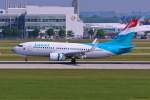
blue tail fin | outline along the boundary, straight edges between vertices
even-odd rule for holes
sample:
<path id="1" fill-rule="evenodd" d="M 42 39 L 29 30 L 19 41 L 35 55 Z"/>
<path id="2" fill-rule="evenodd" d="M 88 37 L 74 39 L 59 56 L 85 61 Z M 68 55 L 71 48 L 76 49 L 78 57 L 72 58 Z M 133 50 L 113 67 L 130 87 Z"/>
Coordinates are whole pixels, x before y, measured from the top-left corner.
<path id="1" fill-rule="evenodd" d="M 115 37 L 112 42 L 115 42 L 121 44 L 132 44 L 132 40 L 133 40 L 135 36 L 135 31 L 134 33 L 131 29 L 130 31 L 127 29 L 131 28 L 136 27 L 138 23 L 138 21 L 139 20 L 136 19 L 132 20 L 125 28 L 123 32 L 122 30 L 122 32 L 118 34 L 119 35 Z"/>
<path id="2" fill-rule="evenodd" d="M 128 44 L 128 45 L 132 44 L 132 42 L 135 36 L 135 32 L 131 32 L 125 35 L 119 35 L 115 37 L 112 41 L 113 42 L 120 44 Z"/>
<path id="3" fill-rule="evenodd" d="M 138 23 L 138 20 L 132 20 L 130 24 L 127 25 L 125 29 L 121 32 L 111 41 L 98 44 L 98 47 L 111 52 L 114 54 L 118 55 L 130 52 L 134 47 L 134 45 L 132 45 L 132 40 L 134 39 L 136 31 L 135 33 L 135 31 L 133 27 L 136 27 Z"/>
<path id="4" fill-rule="evenodd" d="M 122 35 L 115 36 L 117 37 L 112 40 L 113 41 L 106 42 L 99 44 L 99 48 L 102 48 L 113 53 L 118 55 L 121 54 L 127 53 L 131 51 L 134 47 L 134 44 L 133 46 L 132 41 L 135 35 L 135 32 L 130 32 L 130 33 Z"/>

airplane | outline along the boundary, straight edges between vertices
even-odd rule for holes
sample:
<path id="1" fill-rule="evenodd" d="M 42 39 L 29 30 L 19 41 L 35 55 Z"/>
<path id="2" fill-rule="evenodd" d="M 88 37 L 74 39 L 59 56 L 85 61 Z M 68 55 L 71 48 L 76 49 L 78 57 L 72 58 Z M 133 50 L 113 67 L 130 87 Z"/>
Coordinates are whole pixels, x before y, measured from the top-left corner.
<path id="1" fill-rule="evenodd" d="M 17 54 L 24 56 L 26 61 L 28 56 L 44 56 L 49 57 L 49 60 L 52 61 L 66 61 L 67 59 L 71 59 L 71 63 L 74 64 L 76 63 L 76 59 L 93 59 L 98 58 L 109 57 L 117 55 L 119 55 L 131 52 L 135 46 L 132 44 L 132 40 L 134 39 L 136 31 L 134 28 L 138 25 L 138 21 L 137 19 L 133 19 L 125 28 L 125 29 L 118 34 L 113 40 L 106 42 L 101 43 L 97 43 L 97 39 L 96 39 L 91 43 L 70 43 L 52 42 L 28 42 L 22 43 L 13 48 L 12 51 L 16 53 Z"/>

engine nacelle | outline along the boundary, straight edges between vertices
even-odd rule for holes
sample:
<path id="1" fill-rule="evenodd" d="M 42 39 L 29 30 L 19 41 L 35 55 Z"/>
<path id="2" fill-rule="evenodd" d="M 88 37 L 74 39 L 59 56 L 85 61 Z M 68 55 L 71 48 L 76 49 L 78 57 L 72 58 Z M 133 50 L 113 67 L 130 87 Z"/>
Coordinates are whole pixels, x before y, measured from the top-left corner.
<path id="1" fill-rule="evenodd" d="M 64 61 L 66 58 L 64 54 L 54 53 L 50 53 L 49 58 L 49 60 L 54 61 Z"/>

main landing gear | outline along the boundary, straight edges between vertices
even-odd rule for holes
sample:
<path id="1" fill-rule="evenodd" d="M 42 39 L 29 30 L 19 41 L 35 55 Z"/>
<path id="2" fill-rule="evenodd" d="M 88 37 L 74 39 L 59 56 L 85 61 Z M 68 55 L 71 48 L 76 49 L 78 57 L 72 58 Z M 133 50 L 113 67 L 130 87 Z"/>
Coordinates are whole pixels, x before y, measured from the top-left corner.
<path id="1" fill-rule="evenodd" d="M 76 64 L 76 58 L 73 57 L 71 60 L 72 65 L 73 64 Z"/>
<path id="2" fill-rule="evenodd" d="M 25 57 L 25 62 L 29 61 L 28 60 L 28 57 L 26 55 Z"/>

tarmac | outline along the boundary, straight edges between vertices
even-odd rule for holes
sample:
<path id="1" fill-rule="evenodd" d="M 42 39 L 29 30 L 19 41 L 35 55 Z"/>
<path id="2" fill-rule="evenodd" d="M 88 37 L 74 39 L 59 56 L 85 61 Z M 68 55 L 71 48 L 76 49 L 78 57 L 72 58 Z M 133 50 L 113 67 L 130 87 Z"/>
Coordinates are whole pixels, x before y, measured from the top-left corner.
<path id="1" fill-rule="evenodd" d="M 150 70 L 150 63 L 149 61 L 145 62 L 147 61 L 142 62 L 144 61 L 127 62 L 129 61 L 104 61 L 100 62 L 92 61 L 80 61 L 76 63 L 78 64 L 70 64 L 72 63 L 65 61 L 67 62 L 42 62 L 38 61 L 34 62 L 33 61 L 27 62 L 21 62 L 23 61 L 17 62 L 12 62 L 6 61 L 4 62 L 0 62 L 0 69 L 137 69 Z"/>

